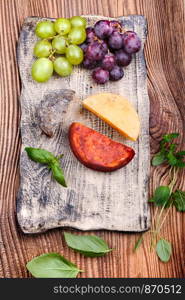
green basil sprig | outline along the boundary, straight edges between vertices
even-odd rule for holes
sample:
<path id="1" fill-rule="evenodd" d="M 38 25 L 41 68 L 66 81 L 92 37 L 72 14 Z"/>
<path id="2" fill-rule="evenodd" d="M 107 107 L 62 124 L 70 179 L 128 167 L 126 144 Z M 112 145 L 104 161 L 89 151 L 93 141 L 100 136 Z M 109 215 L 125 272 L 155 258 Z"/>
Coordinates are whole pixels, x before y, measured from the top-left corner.
<path id="1" fill-rule="evenodd" d="M 82 270 L 78 269 L 76 265 L 72 263 L 59 254 L 57 253 L 48 253 L 34 258 L 30 261 L 28 262 L 26 266 L 27 268 L 34 277 L 39 278 L 75 278 L 78 274 L 79 272 L 83 272 Z"/>
<path id="2" fill-rule="evenodd" d="M 179 133 L 170 133 L 172 134 L 168 134 L 164 135 L 160 143 L 160 148 L 158 153 L 154 155 L 153 159 L 152 160 L 152 164 L 153 166 L 157 166 L 162 164 L 165 162 L 169 164 L 170 166 L 174 166 L 182 168 L 185 167 L 185 160 L 184 162 L 185 151 L 176 152 L 177 144 L 175 143 L 171 143 L 173 140 L 179 136 Z"/>
<path id="3" fill-rule="evenodd" d="M 51 169 L 53 177 L 58 183 L 65 187 L 67 187 L 66 181 L 65 180 L 63 171 L 61 167 L 60 168 L 60 163 L 59 158 L 62 156 L 58 157 L 54 156 L 52 153 L 44 149 L 30 147 L 26 147 L 25 150 L 26 151 L 29 158 L 34 161 L 42 164 L 46 164 L 49 170 L 50 169 Z"/>
<path id="4" fill-rule="evenodd" d="M 97 257 L 102 256 L 111 251 L 113 250 L 111 248 L 110 250 L 106 242 L 97 236 L 93 235 L 76 235 L 69 233 L 65 232 L 64 234 L 65 240 L 68 246 L 74 250 L 75 250 L 78 252 L 79 252 L 85 256 L 90 257 Z"/>
<path id="5" fill-rule="evenodd" d="M 169 170 L 169 184 L 165 186 L 161 186 L 157 187 L 152 198 L 148 201 L 151 202 L 156 206 L 157 206 L 155 211 L 151 230 L 149 231 L 151 235 L 151 248 L 154 248 L 157 254 L 161 261 L 166 262 L 169 260 L 172 253 L 172 247 L 169 241 L 162 238 L 160 232 L 164 224 L 172 206 L 175 206 L 176 210 L 180 212 L 185 212 L 185 192 L 180 190 L 176 190 L 177 178 L 178 180 L 180 169 L 185 167 L 185 150 L 177 151 L 178 144 L 173 141 L 175 138 L 179 137 L 179 133 L 171 133 L 163 136 L 163 137 L 160 143 L 160 148 L 158 153 L 153 156 L 152 163 L 153 166 L 158 166 L 164 163 L 170 168 L 166 169 Z M 144 235 L 143 233 L 136 243 L 134 249 L 135 252 L 144 241 Z"/>

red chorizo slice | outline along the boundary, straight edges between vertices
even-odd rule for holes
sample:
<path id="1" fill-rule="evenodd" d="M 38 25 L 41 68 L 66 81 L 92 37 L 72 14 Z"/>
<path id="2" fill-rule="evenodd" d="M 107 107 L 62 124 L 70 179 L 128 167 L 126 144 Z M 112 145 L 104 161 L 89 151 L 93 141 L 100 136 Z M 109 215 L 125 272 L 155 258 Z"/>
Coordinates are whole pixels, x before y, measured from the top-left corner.
<path id="1" fill-rule="evenodd" d="M 79 161 L 87 167 L 95 170 L 100 171 L 107 172 L 116 170 L 126 165 L 131 161 L 135 154 L 134 150 L 132 148 L 120 143 L 116 142 L 112 140 L 106 136 L 92 129 L 87 127 L 80 123 L 72 123 L 69 129 L 69 140 L 71 148 L 74 154 Z"/>

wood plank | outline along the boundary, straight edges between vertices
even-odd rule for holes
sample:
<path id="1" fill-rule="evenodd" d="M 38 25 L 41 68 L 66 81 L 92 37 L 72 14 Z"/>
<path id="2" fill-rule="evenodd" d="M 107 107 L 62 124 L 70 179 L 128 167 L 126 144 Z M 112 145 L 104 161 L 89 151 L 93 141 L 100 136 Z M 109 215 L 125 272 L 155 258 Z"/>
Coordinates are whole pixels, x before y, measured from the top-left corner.
<path id="1" fill-rule="evenodd" d="M 55 75 L 45 84 L 39 84 L 31 78 L 30 70 L 33 62 L 33 48 L 37 40 L 34 32 L 37 23 L 43 19 L 35 17 L 30 17 L 25 20 L 20 36 L 17 54 L 22 84 L 22 91 L 20 100 L 22 113 L 21 124 L 22 149 L 20 163 L 20 173 L 21 179 L 19 192 L 17 200 L 17 207 L 18 221 L 24 233 L 42 232 L 55 227 L 70 227 L 82 230 L 92 230 L 102 229 L 124 231 L 146 231 L 150 225 L 148 203 L 149 157 L 150 153 L 149 144 L 149 103 L 146 81 L 147 77 L 143 50 L 133 57 L 132 62 L 125 70 L 125 75 L 122 80 L 115 82 L 110 81 L 105 85 L 94 84 L 89 72 L 81 67 L 75 67 L 70 77 L 62 78 Z M 134 149 L 136 153 L 135 158 L 128 165 L 115 172 L 99 172 L 83 166 L 75 157 L 70 149 L 68 138 L 68 129 L 72 122 L 80 122 L 120 143 L 124 143 Z M 141 124 L 140 136 L 136 142 L 126 140 L 114 129 L 91 113 L 82 108 L 82 100 L 92 94 L 103 93 L 107 92 L 118 93 L 128 99 L 138 112 Z M 27 146 L 46 149 L 57 155 L 64 154 L 61 163 L 69 186 L 65 189 L 55 181 L 46 167 L 31 161 L 24 150 Z M 38 114 L 41 103 L 52 102 L 57 98 L 63 106 L 67 102 L 60 116 L 61 124 L 51 139 L 40 130 Z M 147 28 L 146 19 L 142 16 L 136 15 L 118 18 L 126 30 L 135 30 L 141 38 L 143 48 L 146 38 Z M 102 17 L 96 16 L 85 16 L 91 26 Z M 66 90 L 75 91 L 76 95 L 72 98 Z"/>
<path id="2" fill-rule="evenodd" d="M 184 53 L 184 9 L 183 0 L 99 0 L 97 5 L 97 0 L 71 0 L 52 0 L 52 5 L 50 0 L 0 0 L 0 7 L 0 37 L 3 41 L 4 51 L 0 53 L 1 61 L 0 65 L 2 78 L 1 82 L 0 135 L 0 180 L 1 184 L 0 195 L 0 277 L 30 277 L 25 268 L 26 262 L 35 256 L 45 252 L 54 251 L 62 253 L 77 264 L 87 272 L 81 274 L 82 277 L 184 277 L 185 273 L 184 268 L 185 254 L 184 247 L 185 243 L 184 236 L 185 218 L 174 210 L 169 215 L 168 220 L 162 234 L 173 243 L 173 257 L 167 265 L 159 262 L 154 253 L 149 252 L 149 242 L 147 238 L 145 246 L 140 248 L 137 254 L 132 253 L 133 245 L 138 238 L 136 234 L 113 233 L 104 231 L 98 232 L 98 235 L 105 239 L 116 250 L 105 257 L 91 260 L 90 258 L 86 259 L 70 250 L 65 246 L 62 236 L 62 230 L 53 230 L 46 233 L 33 236 L 28 236 L 21 233 L 17 226 L 15 215 L 15 201 L 19 183 L 19 156 L 21 143 L 19 133 L 20 110 L 18 99 L 20 92 L 20 85 L 16 57 L 16 44 L 21 26 L 25 17 L 30 16 L 52 17 L 67 16 L 82 14 L 96 14 L 115 17 L 120 15 L 137 14 L 143 14 L 148 18 L 149 34 L 145 49 L 148 72 L 148 88 L 151 105 L 150 125 L 151 145 L 151 153 L 157 151 L 159 141 L 163 133 L 174 131 L 181 132 L 180 147 L 185 147 L 184 141 L 185 131 L 185 109 L 183 80 L 184 76 L 184 67 L 183 63 Z M 159 183 L 164 183 L 166 179 L 165 169 L 157 168 L 151 171 L 150 194 Z M 177 186 L 185 191 L 184 172 L 178 181 Z"/>

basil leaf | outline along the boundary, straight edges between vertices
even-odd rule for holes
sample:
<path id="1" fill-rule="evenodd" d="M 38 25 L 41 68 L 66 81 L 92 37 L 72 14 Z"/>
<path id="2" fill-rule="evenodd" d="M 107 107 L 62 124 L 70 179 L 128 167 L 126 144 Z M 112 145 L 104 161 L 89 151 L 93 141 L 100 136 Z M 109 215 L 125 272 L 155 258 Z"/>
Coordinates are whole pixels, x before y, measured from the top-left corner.
<path id="1" fill-rule="evenodd" d="M 143 235 L 141 235 L 141 236 L 137 241 L 134 247 L 134 251 L 135 251 L 139 248 L 143 241 Z"/>
<path id="2" fill-rule="evenodd" d="M 93 235 L 76 235 L 65 232 L 64 233 L 65 241 L 69 247 L 84 255 L 84 256 L 93 257 L 101 256 L 111 251 L 113 250 L 111 248 L 110 250 L 106 242 L 97 236 Z"/>
<path id="3" fill-rule="evenodd" d="M 165 153 L 166 149 L 166 142 L 162 139 L 160 142 L 160 147 L 161 151 L 164 151 Z"/>
<path id="4" fill-rule="evenodd" d="M 178 161 L 174 154 L 170 151 L 169 152 L 167 155 L 168 161 L 171 166 L 176 166 Z"/>
<path id="5" fill-rule="evenodd" d="M 49 164 L 53 162 L 54 160 L 55 162 L 55 156 L 50 152 L 46 150 L 38 148 L 26 147 L 25 150 L 27 153 L 29 158 L 34 161 L 40 163 L 45 164 Z"/>
<path id="6" fill-rule="evenodd" d="M 163 141 L 169 143 L 175 138 L 177 138 L 179 135 L 179 133 L 170 133 L 172 134 L 167 134 L 163 136 Z"/>
<path id="7" fill-rule="evenodd" d="M 172 252 L 172 247 L 170 243 L 164 239 L 161 239 L 157 242 L 156 249 L 157 254 L 161 261 L 166 262 L 168 262 L 171 256 Z"/>
<path id="8" fill-rule="evenodd" d="M 176 153 L 176 156 L 181 157 L 185 156 L 185 151 L 180 151 Z"/>
<path id="9" fill-rule="evenodd" d="M 180 190 L 177 190 L 176 192 L 172 194 L 172 198 L 174 199 L 173 203 L 177 210 L 177 211 L 182 212 L 184 212 L 185 210 L 185 192 Z"/>
<path id="10" fill-rule="evenodd" d="M 172 153 L 174 153 L 177 147 L 177 144 L 170 144 L 169 149 Z"/>
<path id="11" fill-rule="evenodd" d="M 82 271 L 78 269 L 76 265 L 67 260 L 62 256 L 56 253 L 48 253 L 40 256 L 36 257 L 29 262 L 28 262 L 26 266 L 27 268 L 34 277 L 39 278 L 75 278 L 79 272 L 83 272 Z"/>
<path id="12" fill-rule="evenodd" d="M 164 153 L 162 152 L 157 152 L 159 153 L 155 154 L 152 160 L 152 166 L 156 166 L 160 165 L 166 161 L 166 157 Z"/>
<path id="13" fill-rule="evenodd" d="M 51 168 L 54 179 L 60 184 L 65 187 L 67 187 L 64 176 L 62 168 L 61 169 L 59 159 L 64 155 L 62 154 L 57 157 L 56 157 L 50 152 L 44 149 L 28 147 L 26 147 L 25 150 L 27 153 L 30 159 L 31 159 L 36 162 L 44 164 L 45 164 L 49 165 L 47 166 L 50 171 Z"/>
<path id="14" fill-rule="evenodd" d="M 185 167 L 185 162 L 184 162 L 180 159 L 178 159 L 176 165 L 174 166 L 178 167 L 183 168 Z"/>
<path id="15" fill-rule="evenodd" d="M 160 186 L 156 188 L 153 198 L 154 202 L 157 206 L 162 206 L 166 204 L 167 206 L 168 200 L 169 202 L 171 191 L 170 193 L 170 188 L 167 186 Z"/>
<path id="16" fill-rule="evenodd" d="M 64 174 L 62 169 L 59 165 L 58 163 L 55 163 L 51 165 L 52 175 L 53 173 L 53 178 L 60 184 L 65 187 L 67 187 L 66 180 L 65 182 Z"/>

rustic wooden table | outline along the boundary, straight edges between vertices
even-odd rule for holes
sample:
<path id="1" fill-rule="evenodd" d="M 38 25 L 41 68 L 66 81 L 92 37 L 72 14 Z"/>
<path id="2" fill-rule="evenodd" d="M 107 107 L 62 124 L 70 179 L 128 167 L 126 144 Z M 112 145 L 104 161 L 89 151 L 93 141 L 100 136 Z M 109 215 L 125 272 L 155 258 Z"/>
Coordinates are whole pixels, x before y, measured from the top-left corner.
<path id="1" fill-rule="evenodd" d="M 101 231 L 97 234 L 105 239 L 111 247 L 117 249 L 108 255 L 97 259 L 85 258 L 66 247 L 62 237 L 62 229 L 52 230 L 46 233 L 37 235 L 26 235 L 21 232 L 17 224 L 15 211 L 16 195 L 19 184 L 19 155 L 21 142 L 19 129 L 20 115 L 19 97 L 21 88 L 16 58 L 16 46 L 21 26 L 25 17 L 29 16 L 68 17 L 73 15 L 92 14 L 116 17 L 120 15 L 137 14 L 142 14 L 147 17 L 149 34 L 145 48 L 145 53 L 148 71 L 148 88 L 151 105 L 150 124 L 151 146 L 151 154 L 156 152 L 159 140 L 164 133 L 177 131 L 181 133 L 180 141 L 182 148 L 185 135 L 185 109 L 183 80 L 184 72 L 183 66 L 184 50 L 184 40 L 185 34 L 183 26 L 184 21 L 183 0 L 0 0 L 0 15 L 1 61 L 0 65 L 1 71 L 0 124 L 0 277 L 31 277 L 25 267 L 26 262 L 32 258 L 42 253 L 51 251 L 63 253 L 65 257 L 77 263 L 80 268 L 87 271 L 79 276 L 84 277 L 184 277 L 185 273 L 184 267 L 185 255 L 185 236 L 183 231 L 185 227 L 185 219 L 182 213 L 177 213 L 176 210 L 172 210 L 163 229 L 163 235 L 173 243 L 173 255 L 169 263 L 165 264 L 159 261 L 155 254 L 149 250 L 149 239 L 146 239 L 145 245 L 139 249 L 137 253 L 133 253 L 133 245 L 138 238 L 138 234 L 131 234 Z M 151 169 L 150 194 L 159 183 L 164 183 L 166 179 L 165 168 L 159 168 Z M 185 190 L 184 172 L 180 175 L 178 182 L 178 187 Z"/>

